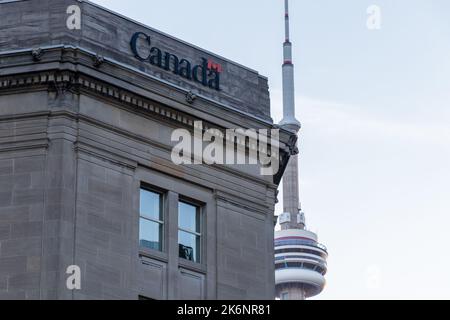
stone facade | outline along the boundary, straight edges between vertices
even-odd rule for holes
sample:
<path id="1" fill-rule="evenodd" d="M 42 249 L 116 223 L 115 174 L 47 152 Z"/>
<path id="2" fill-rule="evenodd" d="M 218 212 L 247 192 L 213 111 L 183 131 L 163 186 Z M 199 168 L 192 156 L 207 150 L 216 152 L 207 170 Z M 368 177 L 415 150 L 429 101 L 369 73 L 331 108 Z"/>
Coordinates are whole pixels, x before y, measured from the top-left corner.
<path id="1" fill-rule="evenodd" d="M 294 144 L 291 132 L 280 130 L 282 169 L 277 176 L 260 176 L 258 166 L 175 166 L 169 156 L 174 144 L 170 139 L 172 130 L 179 128 L 193 129 L 193 121 L 203 121 L 208 128 L 272 128 L 266 79 L 253 71 L 132 21 L 85 1 L 54 0 L 0 1 L 0 299 L 137 299 L 141 297 L 156 299 L 273 299 L 275 294 L 273 257 L 274 209 L 278 184 Z M 128 41 L 135 31 L 145 31 L 170 50 L 195 60 L 201 55 L 213 59 L 223 66 L 222 91 L 216 92 L 139 62 L 131 55 Z M 139 191 L 142 184 L 159 188 L 164 194 L 164 252 L 155 252 L 139 247 Z M 181 197 L 193 199 L 202 206 L 201 264 L 178 258 L 178 201 Z M 70 4 L 80 6 L 82 14 L 82 30 L 70 30 L 66 28 L 67 8 Z M 81 290 L 68 290 L 66 269 L 73 264 L 81 268 Z M 185 98 L 191 90 L 198 98 L 190 104 Z"/>

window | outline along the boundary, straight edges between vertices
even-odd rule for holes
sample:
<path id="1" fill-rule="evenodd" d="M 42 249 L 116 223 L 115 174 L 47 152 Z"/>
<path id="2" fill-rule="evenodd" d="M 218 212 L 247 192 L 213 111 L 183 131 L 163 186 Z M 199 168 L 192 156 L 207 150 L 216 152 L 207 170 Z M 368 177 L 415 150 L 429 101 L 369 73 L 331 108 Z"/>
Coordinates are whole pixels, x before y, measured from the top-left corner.
<path id="1" fill-rule="evenodd" d="M 162 206 L 162 194 L 141 188 L 140 195 L 140 218 L 139 239 L 140 245 L 142 247 L 159 251 L 163 251 L 163 231 L 164 221 Z"/>
<path id="2" fill-rule="evenodd" d="M 184 202 L 180 201 L 178 210 L 179 232 L 178 230 L 179 252 L 179 257 L 193 262 L 200 263 L 201 226 L 200 207 Z"/>
<path id="3" fill-rule="evenodd" d="M 287 292 L 283 292 L 281 295 L 281 300 L 288 300 L 289 298 L 289 293 Z"/>

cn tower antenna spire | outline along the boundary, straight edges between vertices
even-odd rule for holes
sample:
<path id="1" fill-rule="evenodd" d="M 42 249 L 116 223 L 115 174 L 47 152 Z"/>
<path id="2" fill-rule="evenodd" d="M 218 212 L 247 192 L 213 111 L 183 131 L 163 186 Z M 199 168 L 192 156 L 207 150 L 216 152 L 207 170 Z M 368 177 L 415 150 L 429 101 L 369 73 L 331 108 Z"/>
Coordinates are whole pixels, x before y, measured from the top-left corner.
<path id="1" fill-rule="evenodd" d="M 292 56 L 292 44 L 290 40 L 290 28 L 289 1 L 285 0 L 285 41 L 283 45 L 283 64 L 282 68 L 283 76 L 283 119 L 280 124 L 284 128 L 294 132 L 297 134 L 302 126 L 296 118 L 295 113 L 295 97 L 294 74 L 294 68 Z M 300 212 L 299 197 L 298 164 L 298 155 L 292 155 L 283 178 L 283 191 L 284 215 L 280 222 L 282 228 L 285 229 L 293 228 L 304 229 L 304 219 L 301 219 Z"/>
<path id="2" fill-rule="evenodd" d="M 294 74 L 294 68 L 292 54 L 292 44 L 290 40 L 290 26 L 289 5 L 289 1 L 285 0 L 285 41 L 283 45 L 283 115 L 283 119 L 280 125 L 285 126 L 289 126 L 289 129 L 293 130 L 298 132 L 301 126 L 300 122 L 296 119 L 295 112 L 295 97 Z"/>
<path id="3" fill-rule="evenodd" d="M 289 27 L 290 29 L 289 23 L 290 25 L 289 10 L 289 5 L 288 0 L 285 0 L 285 37 L 286 41 L 289 41 L 290 39 L 290 32 Z"/>

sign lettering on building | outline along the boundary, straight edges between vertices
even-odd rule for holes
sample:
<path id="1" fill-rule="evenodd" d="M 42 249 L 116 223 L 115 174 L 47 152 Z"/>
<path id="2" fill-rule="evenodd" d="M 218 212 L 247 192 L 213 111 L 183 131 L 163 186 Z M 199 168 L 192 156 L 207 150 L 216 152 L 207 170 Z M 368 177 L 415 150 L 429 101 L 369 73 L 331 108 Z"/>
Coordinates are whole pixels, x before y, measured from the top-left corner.
<path id="1" fill-rule="evenodd" d="M 220 91 L 220 75 L 222 71 L 222 66 L 219 64 L 202 57 L 201 62 L 195 65 L 187 59 L 183 58 L 179 58 L 176 54 L 162 50 L 158 47 L 152 45 L 151 37 L 143 32 L 136 32 L 132 37 L 130 43 L 131 49 L 136 58 L 141 61 L 171 72 L 179 76 L 215 90 Z"/>

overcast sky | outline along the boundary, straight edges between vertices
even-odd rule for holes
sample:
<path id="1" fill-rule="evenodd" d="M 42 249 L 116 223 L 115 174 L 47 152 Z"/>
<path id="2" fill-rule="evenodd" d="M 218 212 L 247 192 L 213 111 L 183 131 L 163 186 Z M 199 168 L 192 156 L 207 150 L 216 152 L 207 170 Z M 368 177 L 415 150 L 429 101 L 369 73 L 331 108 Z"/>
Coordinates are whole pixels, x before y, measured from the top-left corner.
<path id="1" fill-rule="evenodd" d="M 303 125 L 300 140 L 300 175 L 301 197 L 309 228 L 319 232 L 319 238 L 329 249 L 329 270 L 326 290 L 316 299 L 383 299 L 450 298 L 450 118 L 450 2 L 446 0 L 291 0 L 291 37 L 294 44 L 294 61 L 296 68 L 297 114 Z M 284 10 L 282 0 L 169 0 L 165 1 L 119 0 L 95 0 L 100 4 L 148 25 L 252 68 L 269 77 L 273 119 L 278 122 L 282 117 L 281 92 L 281 74 Z M 381 8 L 382 18 L 381 30 L 369 30 L 366 25 L 368 7 L 374 4 Z"/>

